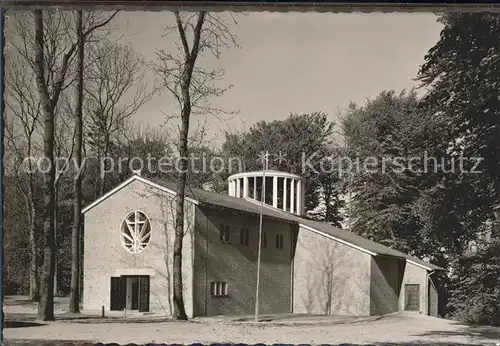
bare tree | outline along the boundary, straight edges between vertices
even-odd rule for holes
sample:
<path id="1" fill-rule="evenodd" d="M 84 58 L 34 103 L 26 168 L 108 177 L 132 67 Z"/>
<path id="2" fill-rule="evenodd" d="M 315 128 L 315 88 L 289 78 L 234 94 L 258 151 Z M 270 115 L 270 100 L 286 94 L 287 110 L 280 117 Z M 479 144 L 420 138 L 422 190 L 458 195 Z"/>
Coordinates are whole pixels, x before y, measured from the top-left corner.
<path id="1" fill-rule="evenodd" d="M 7 149 L 17 158 L 8 162 L 17 165 L 15 171 L 16 181 L 26 201 L 26 213 L 29 225 L 30 251 L 30 298 L 38 301 L 38 294 L 39 278 L 37 258 L 39 254 L 39 247 L 35 240 L 35 225 L 38 211 L 34 202 L 34 192 L 39 183 L 36 179 L 40 176 L 34 161 L 23 159 L 43 154 L 43 148 L 40 144 L 43 140 L 42 108 L 35 78 L 30 70 L 34 68 L 34 58 L 33 53 L 35 48 L 33 32 L 29 29 L 34 27 L 34 17 L 32 12 L 13 12 L 9 17 L 7 23 L 7 36 L 9 48 L 6 55 L 7 72 L 6 79 L 6 116 L 7 124 L 6 139 Z M 52 90 L 58 71 L 57 67 L 65 52 L 71 48 L 71 33 L 66 29 L 67 13 L 51 11 L 46 14 L 44 29 L 44 57 L 46 64 L 46 80 L 48 88 Z M 72 126 L 67 115 L 72 112 L 71 99 L 65 90 L 71 82 L 71 74 L 67 72 L 61 90 L 58 102 L 54 107 L 54 157 L 65 157 L 70 158 L 73 144 L 73 135 Z M 58 205 L 57 200 L 59 183 L 62 171 L 55 177 L 54 188 L 54 228 L 57 224 L 57 215 Z M 93 14 L 92 18 L 97 18 L 100 14 Z M 11 173 L 13 167 L 9 167 Z"/>
<path id="2" fill-rule="evenodd" d="M 82 114 L 83 110 L 83 90 L 84 50 L 85 38 L 83 34 L 83 14 L 81 10 L 77 12 L 77 19 L 76 23 L 78 47 L 77 52 L 77 96 L 75 114 L 74 120 L 75 124 L 75 151 L 74 156 L 76 168 L 76 175 L 74 181 L 74 214 L 72 232 L 72 254 L 71 277 L 71 285 L 69 311 L 73 313 L 79 313 L 80 293 L 79 285 L 80 273 L 80 232 L 81 222 L 82 200 L 82 194 L 81 177 L 82 173 L 80 170 L 82 159 L 82 146 L 83 118 Z"/>
<path id="3" fill-rule="evenodd" d="M 41 125 L 40 120 L 41 116 L 39 104 L 37 100 L 36 93 L 33 89 L 34 81 L 32 77 L 28 72 L 25 61 L 12 54 L 6 54 L 6 95 L 5 140 L 6 148 L 11 159 L 6 161 L 7 172 L 14 176 L 18 190 L 22 192 L 25 203 L 26 212 L 29 228 L 29 241 L 30 245 L 29 254 L 30 259 L 29 272 L 29 299 L 37 302 L 39 298 L 38 286 L 38 277 L 37 246 L 35 237 L 36 231 L 36 221 L 35 190 L 37 184 L 36 163 L 25 159 L 36 155 L 40 149 L 37 145 L 37 139 Z"/>
<path id="4" fill-rule="evenodd" d="M 45 50 L 43 14 L 41 10 L 35 10 L 35 63 L 34 68 L 37 86 L 40 97 L 44 119 L 44 156 L 48 159 L 49 163 L 48 171 L 45 175 L 43 187 L 44 201 L 44 233 L 45 237 L 44 252 L 44 260 L 41 284 L 41 295 L 38 310 L 38 318 L 42 320 L 54 320 L 53 299 L 53 280 L 55 265 L 55 253 L 56 249 L 53 223 L 54 193 L 53 187 L 55 178 L 53 147 L 54 141 L 54 110 L 62 88 L 62 84 L 68 68 L 69 60 L 73 53 L 71 50 L 66 53 L 63 59 L 63 65 L 51 97 L 48 90 L 45 69 L 45 60 L 44 56 Z"/>
<path id="5" fill-rule="evenodd" d="M 144 169 L 143 163 L 147 161 L 147 168 L 142 174 L 148 177 L 159 177 L 169 172 L 166 171 L 167 167 L 162 166 L 160 159 L 172 155 L 172 150 L 169 140 L 169 136 L 163 128 L 143 127 L 131 121 L 126 121 L 117 142 L 117 151 L 116 155 L 120 157 L 120 165 L 118 175 L 120 182 L 129 177 L 134 169 Z M 137 157 L 143 160 L 139 162 L 133 162 Z"/>
<path id="6" fill-rule="evenodd" d="M 106 159 L 110 152 L 111 145 L 125 125 L 126 120 L 135 113 L 142 106 L 150 100 L 155 93 L 155 89 L 149 90 L 143 83 L 145 72 L 140 55 L 135 52 L 131 47 L 108 40 L 103 40 L 89 49 L 90 58 L 93 62 L 86 71 L 86 78 L 85 91 L 88 97 L 85 106 L 88 119 L 87 124 L 88 141 L 97 157 L 106 165 Z M 106 172 L 109 167 L 103 167 L 98 195 L 103 195 L 107 188 L 106 179 Z"/>
<path id="7" fill-rule="evenodd" d="M 226 112 L 211 106 L 208 100 L 212 97 L 220 96 L 228 89 L 217 87 L 215 82 L 223 77 L 224 70 L 207 70 L 197 65 L 197 60 L 205 50 L 217 58 L 220 57 L 221 49 L 237 46 L 235 39 L 221 14 L 213 14 L 204 12 L 192 13 L 184 13 L 174 12 L 175 24 L 168 28 L 168 33 L 177 32 L 179 42 L 177 53 L 168 53 L 163 50 L 157 51 L 157 61 L 153 66 L 160 80 L 161 86 L 169 91 L 178 103 L 180 114 L 180 122 L 178 147 L 179 151 L 179 171 L 177 189 L 175 224 L 175 236 L 173 252 L 173 288 L 174 314 L 177 319 L 187 320 L 182 293 L 182 247 L 184 231 L 184 204 L 188 165 L 188 137 L 191 114 L 197 114 L 214 115 L 218 116 Z"/>
<path id="8" fill-rule="evenodd" d="M 54 320 L 53 294 L 56 247 L 54 229 L 54 216 L 53 211 L 55 198 L 54 189 L 55 178 L 54 145 L 54 114 L 62 91 L 68 87 L 67 80 L 69 68 L 78 46 L 74 39 L 68 43 L 67 48 L 63 50 L 61 55 L 56 55 L 54 61 L 48 63 L 45 58 L 45 53 L 58 45 L 62 38 L 57 35 L 46 37 L 44 29 L 44 14 L 42 10 L 34 10 L 34 17 L 34 58 L 32 66 L 36 77 L 36 83 L 44 119 L 44 155 L 48 164 L 43 186 L 44 202 L 44 259 L 41 283 L 41 295 L 38 308 L 38 319 L 43 320 Z M 55 22 L 51 19 L 59 18 L 56 23 L 67 32 L 69 28 L 64 18 L 53 11 L 45 15 L 50 24 Z M 88 28 L 83 35 L 87 35 L 99 28 L 104 26 L 112 20 L 116 12 L 105 20 Z"/>

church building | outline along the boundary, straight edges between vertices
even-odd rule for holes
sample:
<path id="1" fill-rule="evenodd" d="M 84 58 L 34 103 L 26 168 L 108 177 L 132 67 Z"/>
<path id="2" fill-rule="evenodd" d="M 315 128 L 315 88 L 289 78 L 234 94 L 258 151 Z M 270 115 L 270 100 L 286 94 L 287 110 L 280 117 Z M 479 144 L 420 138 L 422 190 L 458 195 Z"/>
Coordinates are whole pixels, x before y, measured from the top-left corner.
<path id="1" fill-rule="evenodd" d="M 199 189 L 186 188 L 185 217 L 185 234 L 183 239 L 182 262 L 183 294 L 187 316 L 246 315 L 254 313 L 257 272 L 260 214 L 262 210 L 263 217 L 259 298 L 261 314 L 297 313 L 306 314 L 366 316 L 408 311 L 437 316 L 438 294 L 433 282 L 433 274 L 442 268 L 325 223 L 310 220 L 305 217 L 304 208 L 305 183 L 301 176 L 275 171 L 266 171 L 263 185 L 263 171 L 234 174 L 228 180 L 228 194 L 220 194 Z M 134 175 L 85 208 L 84 217 L 83 308 L 89 310 L 121 311 L 126 310 L 170 316 L 173 312 L 173 252 L 176 187 L 170 182 Z M 262 186 L 265 186 L 264 203 L 261 203 Z"/>

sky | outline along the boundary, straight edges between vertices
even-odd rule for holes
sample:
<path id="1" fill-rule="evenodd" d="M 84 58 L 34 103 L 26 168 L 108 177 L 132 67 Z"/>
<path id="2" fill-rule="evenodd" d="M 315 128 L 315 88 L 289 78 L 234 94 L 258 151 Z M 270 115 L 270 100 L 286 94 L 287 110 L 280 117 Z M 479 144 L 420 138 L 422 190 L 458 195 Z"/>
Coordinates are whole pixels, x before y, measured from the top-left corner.
<path id="1" fill-rule="evenodd" d="M 234 85 L 226 94 L 212 101 L 212 105 L 227 110 L 239 110 L 238 114 L 229 119 L 206 118 L 211 137 L 225 130 L 234 131 L 246 129 L 257 121 L 285 119 L 290 113 L 308 113 L 318 111 L 327 113 L 331 120 L 335 121 L 339 110 L 345 109 L 351 101 L 361 104 L 368 98 L 374 98 L 383 90 L 392 89 L 399 91 L 417 86 L 414 79 L 427 51 L 438 41 L 442 25 L 436 22 L 437 17 L 431 13 L 297 13 L 250 12 L 244 15 L 236 15 L 237 24 L 232 24 L 231 29 L 240 47 L 224 51 L 220 59 L 200 61 L 205 66 L 212 68 L 224 68 L 225 72 L 222 86 Z M 154 60 L 156 49 L 173 50 L 173 36 L 162 37 L 165 27 L 172 22 L 173 15 L 168 12 L 122 12 L 117 19 L 116 25 L 133 47 L 148 60 Z M 147 126 L 156 127 L 165 122 L 166 115 L 174 109 L 173 99 L 167 94 L 157 96 L 139 110 L 132 120 Z"/>

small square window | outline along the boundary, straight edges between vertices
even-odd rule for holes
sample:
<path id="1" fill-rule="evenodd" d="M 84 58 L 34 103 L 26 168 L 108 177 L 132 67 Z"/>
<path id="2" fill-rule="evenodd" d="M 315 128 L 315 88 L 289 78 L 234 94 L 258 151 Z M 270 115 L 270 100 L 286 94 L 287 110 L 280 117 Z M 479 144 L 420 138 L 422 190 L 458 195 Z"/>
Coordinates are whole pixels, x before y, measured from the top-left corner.
<path id="1" fill-rule="evenodd" d="M 283 238 L 284 240 L 283 234 L 277 234 L 276 237 L 276 248 L 278 249 L 282 249 L 283 247 L 284 242 Z"/>
<path id="2" fill-rule="evenodd" d="M 227 283 L 228 282 L 211 282 L 211 296 L 216 297 L 223 297 L 228 296 Z"/>

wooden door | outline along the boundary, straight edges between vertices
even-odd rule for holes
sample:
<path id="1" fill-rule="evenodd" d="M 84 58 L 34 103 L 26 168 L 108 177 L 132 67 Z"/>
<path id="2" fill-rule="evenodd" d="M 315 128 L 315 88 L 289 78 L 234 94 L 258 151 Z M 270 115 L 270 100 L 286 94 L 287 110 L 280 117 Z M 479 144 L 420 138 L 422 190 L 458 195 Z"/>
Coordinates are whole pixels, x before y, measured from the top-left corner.
<path id="1" fill-rule="evenodd" d="M 111 277 L 110 286 L 110 310 L 113 311 L 122 310 L 125 308 L 126 294 L 126 277 Z"/>
<path id="2" fill-rule="evenodd" d="M 405 311 L 419 311 L 420 309 L 419 305 L 420 301 L 420 285 L 418 284 L 406 284 L 405 287 Z"/>
<path id="3" fill-rule="evenodd" d="M 150 277 L 148 276 L 140 276 L 139 279 L 139 306 L 138 308 L 139 312 L 149 312 L 149 307 L 150 285 Z"/>

